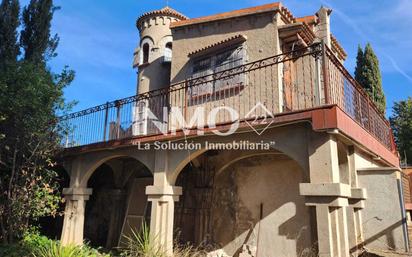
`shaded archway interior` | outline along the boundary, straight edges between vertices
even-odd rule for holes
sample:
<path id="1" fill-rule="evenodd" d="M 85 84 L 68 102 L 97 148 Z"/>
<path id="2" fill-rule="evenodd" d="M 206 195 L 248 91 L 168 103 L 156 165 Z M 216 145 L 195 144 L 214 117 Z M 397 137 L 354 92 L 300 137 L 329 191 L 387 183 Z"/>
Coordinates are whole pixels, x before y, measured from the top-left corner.
<path id="1" fill-rule="evenodd" d="M 60 238 L 63 225 L 63 215 L 55 215 L 53 216 L 40 217 L 39 222 L 39 227 L 41 234 L 46 236 L 50 238 L 58 240 Z M 60 194 L 63 192 L 63 189 L 69 187 L 70 183 L 70 178 L 69 174 L 65 168 L 61 165 L 58 165 L 53 168 L 57 175 L 57 179 L 56 183 L 58 184 L 58 190 Z M 58 214 L 64 212 L 64 205 L 61 205 L 57 211 Z"/>
<path id="2" fill-rule="evenodd" d="M 85 219 L 85 240 L 93 246 L 109 249 L 120 246 L 124 236 L 130 235 L 131 229 L 138 229 L 143 222 L 149 224 L 150 214 L 150 207 L 145 194 L 145 189 L 147 185 L 153 184 L 153 177 L 150 171 L 140 162 L 132 158 L 124 157 L 110 160 L 98 167 L 88 181 L 88 188 L 92 188 L 93 192 L 86 206 Z"/>
<path id="3" fill-rule="evenodd" d="M 259 251 L 260 256 L 269 256 L 274 252 L 296 253 L 296 256 L 302 256 L 313 247 L 316 237 L 312 230 L 316 223 L 311 225 L 311 210 L 306 206 L 304 197 L 299 195 L 299 183 L 305 183 L 307 177 L 298 163 L 283 153 L 275 151 L 269 151 L 265 154 L 259 153 L 247 155 L 244 159 L 240 159 L 227 167 L 222 172 L 216 173 L 221 168 L 216 166 L 231 154 L 225 151 L 209 151 L 195 159 L 185 167 L 176 181 L 176 186 L 183 186 L 183 194 L 175 207 L 175 237 L 182 243 L 190 243 L 201 247 L 210 252 L 219 249 L 229 256 L 237 256 L 241 253 L 255 253 Z"/>

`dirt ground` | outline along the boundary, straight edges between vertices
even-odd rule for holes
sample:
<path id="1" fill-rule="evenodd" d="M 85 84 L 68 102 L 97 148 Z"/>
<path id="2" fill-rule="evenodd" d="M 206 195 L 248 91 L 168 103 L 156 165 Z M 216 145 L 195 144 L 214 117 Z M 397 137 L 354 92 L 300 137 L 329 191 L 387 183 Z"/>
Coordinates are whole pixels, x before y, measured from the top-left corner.
<path id="1" fill-rule="evenodd" d="M 391 251 L 375 250 L 371 250 L 369 249 L 368 251 L 363 253 L 361 256 L 362 257 L 403 257 L 412 256 L 412 252 L 410 253 L 400 253 Z"/>

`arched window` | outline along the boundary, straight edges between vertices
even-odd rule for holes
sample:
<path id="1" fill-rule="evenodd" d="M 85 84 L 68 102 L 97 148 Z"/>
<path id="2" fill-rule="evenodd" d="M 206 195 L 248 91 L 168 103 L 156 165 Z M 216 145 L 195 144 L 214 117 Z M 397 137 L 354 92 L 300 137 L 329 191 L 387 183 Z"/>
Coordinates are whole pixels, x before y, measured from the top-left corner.
<path id="1" fill-rule="evenodd" d="M 165 46 L 164 55 L 164 62 L 171 62 L 172 56 L 172 42 L 168 42 Z"/>
<path id="2" fill-rule="evenodd" d="M 150 48 L 148 43 L 145 43 L 143 46 L 143 63 L 148 63 L 149 61 L 149 52 Z"/>

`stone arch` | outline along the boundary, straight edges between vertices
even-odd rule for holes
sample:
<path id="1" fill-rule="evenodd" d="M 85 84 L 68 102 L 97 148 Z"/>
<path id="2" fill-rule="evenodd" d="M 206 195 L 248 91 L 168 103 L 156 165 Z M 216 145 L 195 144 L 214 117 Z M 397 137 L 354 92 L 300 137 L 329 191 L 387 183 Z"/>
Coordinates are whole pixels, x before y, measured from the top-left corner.
<path id="1" fill-rule="evenodd" d="M 172 35 L 166 35 L 162 37 L 157 44 L 160 47 L 162 55 L 167 55 L 169 53 L 171 57 L 172 49 L 173 39 Z"/>
<path id="2" fill-rule="evenodd" d="M 299 195 L 299 184 L 305 181 L 305 171 L 299 163 L 288 155 L 282 152 L 273 150 L 263 150 L 254 152 L 218 151 L 198 151 L 189 162 L 205 156 L 213 156 L 208 160 L 194 162 L 192 167 L 199 166 L 197 171 L 187 165 L 178 173 L 175 184 L 184 188 L 180 201 L 176 204 L 175 229 L 180 229 L 182 243 L 191 242 L 195 244 L 204 243 L 210 244 L 216 249 L 221 249 L 230 256 L 237 256 L 241 252 L 242 244 L 249 246 L 252 252 L 255 243 L 253 238 L 261 227 L 266 229 L 262 233 L 269 236 L 264 239 L 265 245 L 263 249 L 272 249 L 287 244 L 283 249 L 294 252 L 299 257 L 303 250 L 312 246 L 312 230 L 309 219 L 310 215 L 309 208 L 305 206 L 304 197 Z M 208 165 L 210 162 L 212 167 L 205 173 L 211 173 L 214 181 L 212 185 L 207 183 L 207 188 L 197 184 L 198 179 L 195 174 L 207 170 L 204 165 Z M 274 247 L 270 245 L 272 236 L 276 238 Z M 204 199 L 205 195 L 212 195 L 208 201 Z M 254 186 L 255 181 L 260 184 Z M 262 207 L 258 206 L 262 200 Z M 263 209 L 259 215 L 259 208 Z M 213 165 L 222 165 L 214 168 Z M 290 190 L 285 193 L 281 190 Z M 233 207 L 230 203 L 234 203 Z"/>
<path id="3" fill-rule="evenodd" d="M 152 49 L 154 45 L 154 41 L 150 36 L 146 36 L 141 39 L 140 44 L 141 54 L 139 55 L 140 57 L 139 63 L 141 64 L 148 63 L 151 61 L 151 49 Z"/>
<path id="4" fill-rule="evenodd" d="M 275 150 L 264 150 L 262 151 L 245 151 L 239 154 L 235 152 L 229 153 L 232 155 L 228 158 L 230 159 L 225 163 L 216 171 L 216 175 L 218 175 L 231 165 L 244 159 L 250 158 L 255 156 L 274 155 L 282 155 L 286 156 L 297 163 L 298 165 L 302 170 L 304 174 L 303 174 L 305 181 L 309 182 L 309 176 L 308 172 L 304 169 L 299 161 L 287 154 L 283 152 Z"/>
<path id="5" fill-rule="evenodd" d="M 146 187 L 153 184 L 153 172 L 141 160 L 132 154 L 121 153 L 120 151 L 115 155 L 98 156 L 101 157 L 91 165 L 90 168 L 83 178 L 82 184 L 93 191 L 86 205 L 85 216 L 85 237 L 93 246 L 111 249 L 120 245 L 123 235 L 130 236 L 132 229 L 139 229 L 142 222 L 147 219 L 150 212 L 150 207 L 145 192 Z M 100 211 L 106 208 L 110 206 L 105 212 Z M 140 219 L 135 217 L 144 217 Z"/>
<path id="6" fill-rule="evenodd" d="M 287 156 L 296 162 L 301 168 L 304 172 L 304 177 L 305 181 L 309 182 L 309 170 L 307 166 L 307 159 L 299 155 L 301 154 L 283 145 L 279 146 L 273 146 L 270 150 L 254 151 L 255 152 L 248 151 L 244 151 L 239 155 L 239 151 L 232 151 L 233 158 L 229 162 L 234 164 L 234 160 L 240 160 L 254 155 L 273 154 L 283 154 Z M 168 175 L 169 184 L 174 185 L 179 175 L 186 166 L 188 164 L 195 159 L 201 155 L 207 152 L 208 150 L 203 148 L 199 150 L 191 152 L 189 156 L 188 151 L 180 152 L 175 152 L 171 154 L 178 154 L 173 156 L 174 162 L 178 162 L 171 165 L 173 171 Z M 182 153 L 188 155 L 183 158 L 181 157 Z M 225 164 L 225 167 L 229 166 Z"/>
<path id="7" fill-rule="evenodd" d="M 149 170 L 153 175 L 154 160 L 152 156 L 152 152 L 146 151 L 132 151 L 128 149 L 125 150 L 118 150 L 114 152 L 110 151 L 94 152 L 88 154 L 84 154 L 78 157 L 73 159 L 70 164 L 70 168 L 71 172 L 70 178 L 71 182 L 70 183 L 71 187 L 79 187 L 84 188 L 87 186 L 87 182 L 99 166 L 111 160 L 119 158 L 131 158 L 135 160 L 141 164 Z"/>
<path id="8" fill-rule="evenodd" d="M 172 170 L 171 168 L 172 172 L 168 175 L 168 180 L 171 185 L 174 185 L 179 175 L 188 164 L 195 159 L 201 155 L 208 151 L 207 149 L 203 148 L 195 151 L 189 152 L 191 154 L 188 154 L 188 151 L 176 151 L 171 153 L 171 158 L 169 158 L 175 161 L 176 162 L 171 164 Z M 188 155 L 186 156 L 183 155 Z"/>

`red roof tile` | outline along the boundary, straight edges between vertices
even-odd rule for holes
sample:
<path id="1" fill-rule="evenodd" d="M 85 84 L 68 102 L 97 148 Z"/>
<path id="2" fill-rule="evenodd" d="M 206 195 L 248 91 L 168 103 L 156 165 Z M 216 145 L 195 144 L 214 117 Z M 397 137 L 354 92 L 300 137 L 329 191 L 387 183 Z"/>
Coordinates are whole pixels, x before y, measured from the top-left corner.
<path id="1" fill-rule="evenodd" d="M 308 24 L 308 25 L 314 23 L 318 22 L 317 21 L 317 19 L 316 15 L 312 15 L 308 16 L 300 17 L 296 18 L 296 22 L 304 22 Z"/>
<path id="2" fill-rule="evenodd" d="M 237 10 L 222 13 L 213 15 L 196 18 L 178 21 L 179 22 L 174 22 L 171 24 L 171 28 L 195 24 L 208 22 L 211 21 L 222 20 L 235 17 L 244 16 L 252 14 L 272 11 L 280 9 L 281 5 L 281 3 L 277 2 L 276 3 L 272 3 L 254 7 Z"/>
<path id="3" fill-rule="evenodd" d="M 177 18 L 181 20 L 185 20 L 189 18 L 188 17 L 177 11 L 167 6 L 161 9 L 145 13 L 138 18 L 136 23 L 139 27 L 139 23 L 141 23 L 143 19 L 144 19 L 150 16 L 163 15 L 172 16 Z"/>

